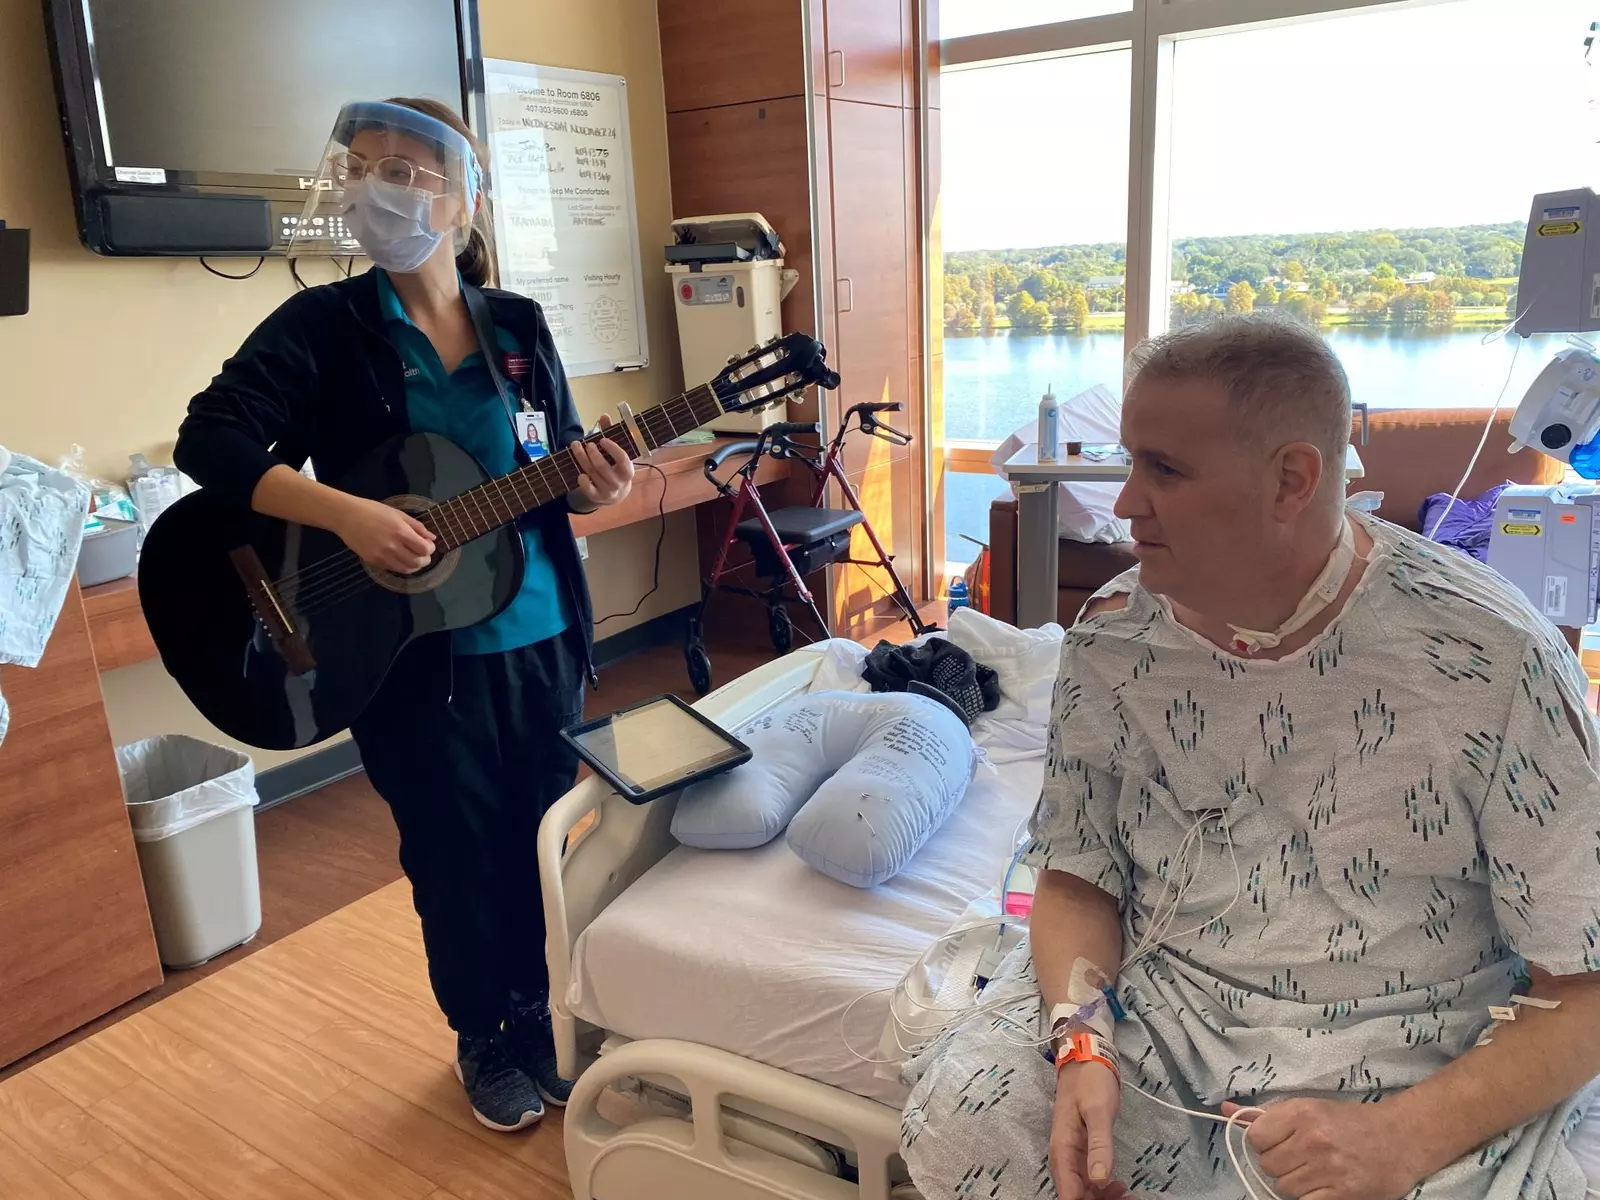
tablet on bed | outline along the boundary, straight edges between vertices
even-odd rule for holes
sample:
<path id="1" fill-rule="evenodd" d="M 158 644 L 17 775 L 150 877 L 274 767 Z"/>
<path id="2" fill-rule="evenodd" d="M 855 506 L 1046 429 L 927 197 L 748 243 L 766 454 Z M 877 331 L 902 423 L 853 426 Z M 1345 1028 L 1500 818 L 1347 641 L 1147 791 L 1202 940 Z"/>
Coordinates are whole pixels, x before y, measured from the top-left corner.
<path id="1" fill-rule="evenodd" d="M 752 758 L 749 748 L 675 696 L 666 694 L 631 705 L 596 720 L 584 722 L 562 731 L 562 737 L 575 747 L 580 756 L 626 799 L 639 805 L 699 780 L 730 770 Z"/>

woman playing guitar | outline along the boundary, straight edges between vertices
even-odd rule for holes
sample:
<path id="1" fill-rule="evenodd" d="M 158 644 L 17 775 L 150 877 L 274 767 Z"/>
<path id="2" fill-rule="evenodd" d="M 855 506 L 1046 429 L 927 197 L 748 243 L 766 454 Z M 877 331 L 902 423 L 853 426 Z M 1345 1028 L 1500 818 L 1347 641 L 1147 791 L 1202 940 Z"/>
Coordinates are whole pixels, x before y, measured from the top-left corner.
<path id="1" fill-rule="evenodd" d="M 568 514 L 619 502 L 632 486 L 633 464 L 610 439 L 588 444 L 543 311 L 533 300 L 489 288 L 495 269 L 478 155 L 465 123 L 433 100 L 350 103 L 341 111 L 314 198 L 295 240 L 342 228 L 358 240 L 374 269 L 346 280 L 301 291 L 265 319 L 189 408 L 175 450 L 176 464 L 196 481 L 264 514 L 332 531 L 370 568 L 408 576 L 431 564 L 436 539 L 404 510 L 315 483 L 296 469 L 309 456 L 320 478 L 338 478 L 382 442 L 415 430 L 445 434 L 496 475 L 568 444 L 584 475 L 577 490 L 518 521 L 526 562 L 520 591 L 500 614 L 471 628 L 419 638 L 400 656 L 372 703 L 352 727 L 369 779 L 393 812 L 422 927 L 434 994 L 458 1037 L 457 1068 L 477 1119 L 497 1131 L 524 1128 L 567 1098 L 571 1085 L 558 1076 L 550 1026 L 542 906 L 533 851 L 540 817 L 575 781 L 577 760 L 557 731 L 581 718 L 586 676 L 591 678 L 592 610 Z"/>

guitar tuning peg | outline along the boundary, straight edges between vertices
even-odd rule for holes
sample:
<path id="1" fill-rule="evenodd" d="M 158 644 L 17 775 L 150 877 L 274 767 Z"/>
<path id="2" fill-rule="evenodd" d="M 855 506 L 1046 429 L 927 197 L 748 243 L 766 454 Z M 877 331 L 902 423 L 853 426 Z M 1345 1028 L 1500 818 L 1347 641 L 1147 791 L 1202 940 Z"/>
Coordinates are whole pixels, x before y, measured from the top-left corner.
<path id="1" fill-rule="evenodd" d="M 726 361 L 728 365 L 734 365 L 740 361 L 741 356 L 737 354 L 730 354 Z"/>
<path id="2" fill-rule="evenodd" d="M 775 335 L 769 339 L 765 344 L 768 346 L 772 346 L 777 344 L 781 341 L 781 337 L 779 335 Z"/>

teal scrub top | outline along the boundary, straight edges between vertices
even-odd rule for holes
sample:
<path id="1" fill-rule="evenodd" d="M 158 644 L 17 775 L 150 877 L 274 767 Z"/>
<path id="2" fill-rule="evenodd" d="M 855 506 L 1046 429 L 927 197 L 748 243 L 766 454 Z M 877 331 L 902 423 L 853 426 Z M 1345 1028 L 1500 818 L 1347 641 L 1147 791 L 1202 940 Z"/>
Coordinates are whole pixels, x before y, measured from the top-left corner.
<path id="1" fill-rule="evenodd" d="M 492 476 L 504 475 L 521 465 L 517 457 L 512 425 L 480 351 L 472 353 L 448 375 L 430 340 L 408 317 L 385 271 L 377 267 L 379 301 L 387 336 L 403 362 L 408 420 L 413 430 L 441 434 L 470 452 Z M 489 654 L 520 648 L 562 633 L 573 621 L 572 605 L 538 529 L 521 528 L 527 563 L 521 588 L 509 607 L 492 619 L 453 633 L 453 649 L 460 654 Z M 501 353 L 521 354 L 521 346 L 507 330 L 496 326 L 496 336 Z"/>

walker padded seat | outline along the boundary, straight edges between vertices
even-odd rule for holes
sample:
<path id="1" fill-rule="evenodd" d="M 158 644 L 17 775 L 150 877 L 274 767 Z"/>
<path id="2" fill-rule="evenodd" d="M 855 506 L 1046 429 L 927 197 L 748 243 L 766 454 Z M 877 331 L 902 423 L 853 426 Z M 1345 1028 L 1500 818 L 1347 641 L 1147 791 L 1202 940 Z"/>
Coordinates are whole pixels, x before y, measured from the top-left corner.
<path id="1" fill-rule="evenodd" d="M 768 515 L 779 537 L 785 544 L 798 546 L 807 545 L 826 539 L 862 523 L 864 516 L 859 511 L 795 506 L 771 511 Z M 752 543 L 766 543 L 766 534 L 758 518 L 748 518 L 735 527 L 735 534 L 742 540 Z"/>

